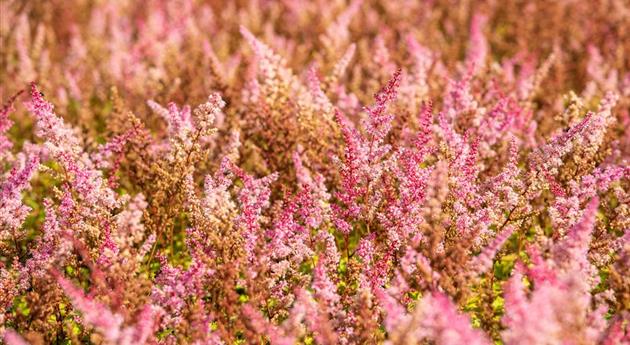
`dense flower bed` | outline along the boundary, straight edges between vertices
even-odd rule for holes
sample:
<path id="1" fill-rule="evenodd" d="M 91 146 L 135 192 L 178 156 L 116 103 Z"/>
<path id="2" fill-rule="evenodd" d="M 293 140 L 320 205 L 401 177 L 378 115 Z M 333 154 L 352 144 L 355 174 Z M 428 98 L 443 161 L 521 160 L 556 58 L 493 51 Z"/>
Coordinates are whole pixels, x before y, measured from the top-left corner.
<path id="1" fill-rule="evenodd" d="M 0 136 L 0 337 L 7 344 L 548 344 L 622 344 L 630 342 L 630 8 L 625 1 L 341 1 L 201 1 L 189 0 L 105 1 L 87 0 L 21 1 L 1 0 Z"/>

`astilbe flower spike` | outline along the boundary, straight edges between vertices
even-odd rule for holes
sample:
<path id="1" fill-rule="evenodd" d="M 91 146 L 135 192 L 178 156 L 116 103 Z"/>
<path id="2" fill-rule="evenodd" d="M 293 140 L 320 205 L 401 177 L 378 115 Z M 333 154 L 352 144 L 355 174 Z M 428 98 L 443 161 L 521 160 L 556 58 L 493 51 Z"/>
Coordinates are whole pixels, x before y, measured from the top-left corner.
<path id="1" fill-rule="evenodd" d="M 347 233 L 349 229 L 348 222 L 360 215 L 367 218 L 375 211 L 369 209 L 368 204 L 373 206 L 379 202 L 373 198 L 377 197 L 370 188 L 370 183 L 378 181 L 384 169 L 384 157 L 390 150 L 390 146 L 384 143 L 385 138 L 391 127 L 393 115 L 385 113 L 387 106 L 396 98 L 397 90 L 402 75 L 399 69 L 384 87 L 375 94 L 375 104 L 365 108 L 367 115 L 363 122 L 363 128 L 366 132 L 364 137 L 357 129 L 352 127 L 339 111 L 336 111 L 336 119 L 341 129 L 345 145 L 343 162 L 339 162 L 342 179 L 342 189 L 335 195 L 345 206 L 345 210 L 338 207 L 333 207 L 335 224 L 341 232 Z M 365 206 L 361 207 L 358 199 L 364 199 Z"/>
<path id="2" fill-rule="evenodd" d="M 91 166 L 91 162 L 87 163 L 81 157 L 81 146 L 78 139 L 70 127 L 65 124 L 63 120 L 55 114 L 53 105 L 45 100 L 42 93 L 38 91 L 36 84 L 31 84 L 31 100 L 27 105 L 29 111 L 35 115 L 37 120 L 37 129 L 36 134 L 46 140 L 45 144 L 51 155 L 55 157 L 73 177 L 71 185 L 87 204 L 99 207 L 110 208 L 114 206 L 116 202 L 113 191 L 105 184 L 102 178 L 102 172 Z"/>
<path id="3" fill-rule="evenodd" d="M 9 114 L 14 110 L 14 103 L 16 99 L 23 91 L 23 89 L 16 94 L 11 97 L 2 107 L 0 110 L 0 158 L 5 158 L 8 154 L 9 150 L 13 145 L 11 141 L 7 135 L 8 130 L 12 127 L 13 123 L 9 118 Z"/>
<path id="4" fill-rule="evenodd" d="M 39 163 L 39 157 L 32 157 L 25 162 L 23 167 L 14 167 L 9 173 L 5 180 L 0 185 L 0 224 L 2 224 L 3 230 L 0 234 L 0 238 L 4 239 L 18 235 L 18 230 L 24 221 L 30 210 L 30 208 L 22 203 L 21 193 L 30 187 L 29 181 L 37 170 Z"/>
<path id="5" fill-rule="evenodd" d="M 25 340 L 18 334 L 15 331 L 11 330 L 5 330 L 3 336 L 2 336 L 7 345 L 28 345 L 29 343 Z"/>
<path id="6" fill-rule="evenodd" d="M 493 259 L 497 253 L 501 248 L 506 241 L 515 231 L 515 227 L 511 226 L 508 226 L 500 232 L 492 241 L 488 246 L 484 248 L 480 254 L 474 259 L 474 265 L 477 273 L 481 273 L 491 268 Z"/>
<path id="7" fill-rule="evenodd" d="M 389 321 L 392 343 L 415 343 L 423 341 L 429 341 L 439 344 L 449 345 L 462 344 L 491 344 L 480 332 L 472 328 L 467 317 L 459 314 L 448 297 L 439 292 L 435 292 L 422 298 L 418 303 L 412 315 L 400 317 L 403 311 L 400 307 L 388 306 L 386 318 L 393 318 L 397 321 Z M 388 303 L 397 303 L 393 300 Z"/>
<path id="8" fill-rule="evenodd" d="M 29 110 L 34 114 L 37 120 L 37 129 L 36 134 L 41 137 L 46 139 L 49 147 L 57 153 L 68 152 L 77 155 L 80 151 L 80 145 L 71 128 L 66 125 L 63 120 L 54 114 L 54 106 L 45 100 L 43 94 L 38 89 L 34 82 L 30 89 L 31 101 L 28 105 Z"/>
<path id="9" fill-rule="evenodd" d="M 145 344 L 153 332 L 156 318 L 159 317 L 160 310 L 148 305 L 140 313 L 136 321 L 136 325 L 132 327 L 123 327 L 123 316 L 112 312 L 104 305 L 83 294 L 83 291 L 76 287 L 73 283 L 62 277 L 58 277 L 58 282 L 72 301 L 74 305 L 81 313 L 82 318 L 85 323 L 93 327 L 103 334 L 106 342 L 110 344 Z"/>
<path id="10" fill-rule="evenodd" d="M 254 248 L 260 236 L 260 217 L 264 208 L 269 206 L 270 189 L 269 185 L 277 178 L 277 174 L 272 174 L 260 179 L 256 179 L 232 164 L 231 171 L 243 181 L 244 185 L 239 193 L 238 198 L 241 208 L 241 212 L 235 220 L 235 225 L 241 229 L 245 243 L 245 250 L 249 260 L 254 261 Z"/>
<path id="11" fill-rule="evenodd" d="M 595 197 L 587 206 L 581 219 L 570 231 L 562 241 L 554 246 L 551 258 L 547 262 L 536 258 L 533 269 L 524 268 L 519 264 L 506 289 L 505 298 L 506 313 L 503 319 L 504 324 L 508 327 L 504 332 L 504 338 L 508 344 L 525 344 L 549 341 L 558 342 L 571 339 L 584 339 L 593 344 L 606 332 L 603 326 L 603 309 L 591 309 L 590 289 L 596 285 L 592 267 L 587 258 L 587 253 L 595 221 L 595 216 L 599 200 Z M 527 274 L 534 283 L 531 296 L 527 296 L 523 282 L 523 271 L 531 273 Z M 578 334 L 571 328 L 581 324 L 582 333 Z M 548 272 L 544 275 L 540 275 L 543 270 Z"/>

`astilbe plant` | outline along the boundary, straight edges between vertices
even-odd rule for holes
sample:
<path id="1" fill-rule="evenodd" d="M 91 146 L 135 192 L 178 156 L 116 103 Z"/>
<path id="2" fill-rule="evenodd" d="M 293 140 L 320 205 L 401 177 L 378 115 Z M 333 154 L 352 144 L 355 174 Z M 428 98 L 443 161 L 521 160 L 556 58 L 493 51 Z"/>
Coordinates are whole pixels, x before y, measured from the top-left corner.
<path id="1" fill-rule="evenodd" d="M 28 2 L 0 1 L 2 49 L 0 135 L 0 339 L 7 344 L 555 344 L 624 344 L 630 342 L 630 75 L 630 7 L 618 1 L 576 2 L 453 2 L 305 1 L 266 2 L 146 1 L 64 1 Z"/>

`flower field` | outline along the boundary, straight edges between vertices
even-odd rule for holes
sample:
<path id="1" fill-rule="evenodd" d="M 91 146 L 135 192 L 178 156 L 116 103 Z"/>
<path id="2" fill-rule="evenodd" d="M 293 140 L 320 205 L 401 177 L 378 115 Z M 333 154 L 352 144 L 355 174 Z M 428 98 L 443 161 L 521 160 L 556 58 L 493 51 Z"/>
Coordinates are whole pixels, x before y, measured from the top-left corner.
<path id="1" fill-rule="evenodd" d="M 331 0 L 235 1 L 189 0 L 0 0 L 0 343 L 21 344 L 314 344 L 549 345 L 630 344 L 630 2 L 622 0 L 580 1 Z"/>

